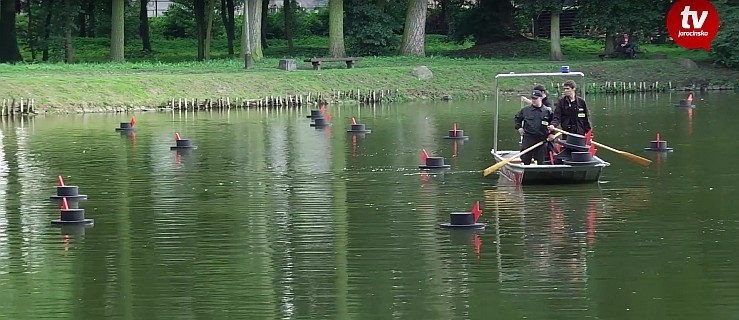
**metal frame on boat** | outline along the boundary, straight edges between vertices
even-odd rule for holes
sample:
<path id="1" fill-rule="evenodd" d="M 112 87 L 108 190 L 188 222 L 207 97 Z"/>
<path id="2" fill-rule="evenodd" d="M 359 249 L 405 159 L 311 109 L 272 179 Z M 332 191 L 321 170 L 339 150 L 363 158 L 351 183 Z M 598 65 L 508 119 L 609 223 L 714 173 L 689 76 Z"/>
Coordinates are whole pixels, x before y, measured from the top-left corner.
<path id="1" fill-rule="evenodd" d="M 529 165 L 523 165 L 520 161 L 512 160 L 500 169 L 499 174 L 515 184 L 552 184 L 585 183 L 594 182 L 598 180 L 603 168 L 610 164 L 595 156 L 594 156 L 596 163 L 588 165 L 571 165 L 561 164 L 547 165 L 543 164 Z M 500 96 L 499 81 L 502 78 L 529 77 L 569 77 L 578 76 L 582 77 L 580 96 L 584 98 L 585 94 L 583 89 L 585 76 L 582 72 L 570 72 L 568 73 L 514 73 L 498 74 L 495 76 L 496 98 L 496 103 L 494 123 L 494 144 L 491 152 L 496 162 L 505 160 L 518 153 L 518 150 L 498 150 L 499 112 L 499 100 Z"/>

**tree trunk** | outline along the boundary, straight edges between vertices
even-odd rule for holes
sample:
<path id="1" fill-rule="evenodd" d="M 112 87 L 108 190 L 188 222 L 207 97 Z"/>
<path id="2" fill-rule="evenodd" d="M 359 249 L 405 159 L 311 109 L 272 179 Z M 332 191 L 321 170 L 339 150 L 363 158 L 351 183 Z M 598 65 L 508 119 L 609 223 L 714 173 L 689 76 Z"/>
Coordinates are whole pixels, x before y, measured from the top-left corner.
<path id="1" fill-rule="evenodd" d="M 64 43 L 65 61 L 68 65 L 74 63 L 73 47 L 72 36 L 72 23 L 73 25 L 71 0 L 65 0 L 64 3 L 64 39 Z"/>
<path id="2" fill-rule="evenodd" d="M 76 22 L 78 31 L 77 30 L 78 37 L 86 37 L 87 35 L 87 16 L 85 11 L 81 10 L 77 13 L 77 18 Z"/>
<path id="3" fill-rule="evenodd" d="M 227 43 L 228 57 L 233 59 L 234 53 L 234 37 L 235 39 L 234 31 L 235 27 L 234 18 L 234 0 L 221 0 L 221 15 L 224 25 L 227 37 Z"/>
<path id="4" fill-rule="evenodd" d="M 262 38 L 262 0 L 245 0 L 249 2 L 249 27 L 251 34 L 251 40 L 252 56 L 254 60 L 259 60 L 263 58 L 263 50 L 261 38 Z"/>
<path id="5" fill-rule="evenodd" d="M 560 18 L 561 10 L 555 9 L 554 8 L 551 10 L 550 33 L 550 59 L 554 61 L 561 61 L 563 57 L 560 44 Z"/>
<path id="6" fill-rule="evenodd" d="M 148 16 L 148 4 L 149 0 L 140 0 L 139 23 L 139 35 L 142 40 L 142 50 L 148 52 L 152 52 L 150 37 L 150 32 Z"/>
<path id="7" fill-rule="evenodd" d="M 242 60 L 246 58 L 246 54 L 252 55 L 253 50 L 251 44 L 251 33 L 250 29 L 249 16 L 248 11 L 249 4 L 248 0 L 246 0 L 243 7 L 242 14 L 243 19 L 242 30 L 242 34 L 240 44 L 241 42 L 241 51 L 240 56 Z"/>
<path id="8" fill-rule="evenodd" d="M 262 2 L 261 21 L 261 44 L 263 49 L 266 49 L 268 47 L 266 34 L 267 26 L 268 15 L 269 5 L 270 0 L 263 0 Z"/>
<path id="9" fill-rule="evenodd" d="M 207 18 L 206 25 L 206 34 L 205 41 L 204 56 L 205 60 L 210 60 L 210 53 L 212 41 L 212 29 L 215 12 L 215 0 L 210 0 L 207 2 L 206 13 Z"/>
<path id="10" fill-rule="evenodd" d="M 428 2 L 427 0 L 410 0 L 408 6 L 403 37 L 400 47 L 400 55 L 425 57 L 425 25 L 427 12 Z"/>
<path id="11" fill-rule="evenodd" d="M 52 15 L 53 9 L 52 11 L 53 1 L 49 0 L 47 6 L 47 14 L 44 23 L 44 39 L 43 44 L 42 61 L 49 61 L 49 41 L 51 30 L 51 24 L 53 16 Z"/>
<path id="12" fill-rule="evenodd" d="M 205 59 L 205 35 L 206 27 L 205 6 L 206 8 L 205 0 L 193 0 L 194 9 L 194 13 L 196 22 L 197 44 L 198 51 L 197 56 L 197 60 L 201 61 Z"/>
<path id="13" fill-rule="evenodd" d="M 22 57 L 20 53 L 17 40 L 16 25 L 16 5 L 15 0 L 0 0 L 0 63 L 22 61 Z"/>
<path id="14" fill-rule="evenodd" d="M 606 32 L 605 41 L 605 50 L 604 54 L 609 55 L 615 54 L 616 42 L 612 32 Z"/>
<path id="15" fill-rule="evenodd" d="M 27 34 L 27 39 L 31 55 L 31 60 L 35 62 L 37 55 L 38 37 L 37 33 L 37 29 L 34 29 L 34 24 L 33 24 L 35 16 L 32 15 L 32 4 L 29 2 L 27 10 L 28 17 Z"/>
<path id="16" fill-rule="evenodd" d="M 329 0 L 329 38 L 330 43 L 329 54 L 332 57 L 345 57 L 346 55 L 343 31 L 343 17 L 344 13 L 343 4 L 343 0 Z"/>
<path id="17" fill-rule="evenodd" d="M 96 33 L 96 26 L 95 5 L 95 1 L 91 0 L 87 2 L 87 5 L 86 12 L 88 16 L 87 27 L 87 37 L 95 37 Z"/>
<path id="18" fill-rule="evenodd" d="M 293 56 L 294 52 L 294 46 L 292 33 L 293 31 L 293 6 L 291 0 L 284 0 L 283 10 L 284 14 L 284 26 L 285 36 L 287 40 L 288 44 L 288 53 Z"/>
<path id="19" fill-rule="evenodd" d="M 111 25 L 111 30 L 110 57 L 113 62 L 124 62 L 124 25 L 125 27 L 124 18 L 125 13 L 124 6 L 125 0 L 113 0 L 112 4 Z"/>
<path id="20" fill-rule="evenodd" d="M 455 28 L 452 5 L 449 0 L 441 0 L 441 4 L 442 18 L 443 24 L 446 28 L 445 33 L 448 37 L 452 37 L 455 32 Z"/>

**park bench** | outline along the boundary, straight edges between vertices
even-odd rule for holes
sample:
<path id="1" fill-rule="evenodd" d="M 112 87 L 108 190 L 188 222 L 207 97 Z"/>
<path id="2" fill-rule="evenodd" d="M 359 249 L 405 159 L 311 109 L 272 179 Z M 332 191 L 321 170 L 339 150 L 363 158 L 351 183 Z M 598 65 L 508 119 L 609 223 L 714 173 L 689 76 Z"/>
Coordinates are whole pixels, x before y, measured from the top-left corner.
<path id="1" fill-rule="evenodd" d="M 614 52 L 610 54 L 607 54 L 604 52 L 597 55 L 603 62 L 606 58 L 615 58 L 620 57 L 625 58 L 629 58 L 629 57 L 626 51 L 617 45 Z M 638 42 L 634 42 L 635 44 L 634 46 L 635 54 L 639 55 L 640 54 L 644 52 L 639 51 L 639 46 Z M 635 41 L 633 37 L 632 36 L 632 41 Z M 620 39 L 617 43 L 621 43 Z"/>
<path id="2" fill-rule="evenodd" d="M 362 57 L 347 57 L 343 58 L 309 58 L 304 60 L 304 62 L 310 62 L 312 65 L 314 70 L 320 70 L 320 66 L 322 62 L 345 62 L 348 69 L 351 69 L 356 61 L 362 60 Z"/>
<path id="3" fill-rule="evenodd" d="M 616 58 L 618 57 L 629 58 L 628 54 L 624 51 L 620 50 L 616 50 L 618 51 L 615 51 L 611 54 L 601 53 L 597 55 L 601 60 L 602 61 L 603 61 L 607 58 Z M 635 53 L 638 55 L 644 53 L 642 52 L 636 51 Z"/>

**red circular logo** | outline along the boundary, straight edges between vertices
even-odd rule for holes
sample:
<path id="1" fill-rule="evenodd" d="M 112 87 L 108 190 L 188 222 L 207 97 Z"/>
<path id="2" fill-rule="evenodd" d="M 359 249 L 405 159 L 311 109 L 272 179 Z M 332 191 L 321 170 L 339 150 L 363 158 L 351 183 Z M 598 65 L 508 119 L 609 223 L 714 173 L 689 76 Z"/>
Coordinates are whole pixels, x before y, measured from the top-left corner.
<path id="1" fill-rule="evenodd" d="M 670 34 L 675 43 L 688 49 L 694 49 L 701 48 L 710 51 L 711 43 L 718 31 L 720 22 L 718 14 L 714 6 L 707 0 L 681 0 L 674 3 L 667 15 L 667 27 Z"/>

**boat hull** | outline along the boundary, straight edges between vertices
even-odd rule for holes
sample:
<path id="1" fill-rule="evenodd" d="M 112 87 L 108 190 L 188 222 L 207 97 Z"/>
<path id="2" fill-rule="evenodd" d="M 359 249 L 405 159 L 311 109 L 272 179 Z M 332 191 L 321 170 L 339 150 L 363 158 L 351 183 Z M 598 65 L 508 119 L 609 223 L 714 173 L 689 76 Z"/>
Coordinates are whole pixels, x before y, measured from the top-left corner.
<path id="1" fill-rule="evenodd" d="M 595 156 L 593 156 L 598 162 L 590 165 L 577 166 L 560 164 L 556 165 L 524 165 L 520 162 L 512 161 L 507 164 L 500 169 L 500 175 L 514 184 L 576 184 L 597 182 L 602 172 L 603 168 L 610 164 Z M 491 151 L 496 162 L 502 161 L 520 151 Z"/>

